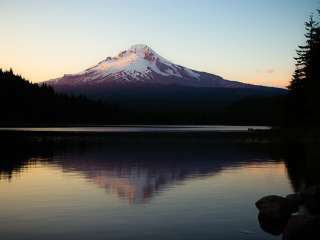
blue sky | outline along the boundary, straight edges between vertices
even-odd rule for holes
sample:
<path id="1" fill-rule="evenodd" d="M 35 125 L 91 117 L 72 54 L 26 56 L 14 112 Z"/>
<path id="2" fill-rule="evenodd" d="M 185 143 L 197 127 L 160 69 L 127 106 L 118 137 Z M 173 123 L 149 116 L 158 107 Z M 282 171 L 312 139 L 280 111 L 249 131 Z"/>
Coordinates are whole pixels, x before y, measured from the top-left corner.
<path id="1" fill-rule="evenodd" d="M 147 44 L 162 56 L 180 65 L 220 75 L 227 79 L 253 83 L 283 87 L 287 85 L 294 67 L 293 59 L 297 45 L 304 42 L 304 22 L 310 14 L 320 7 L 320 0 L 271 0 L 267 1 L 253 0 L 176 0 L 148 1 L 144 0 L 66 1 L 51 1 L 47 0 L 31 1 L 0 0 L 0 26 L 1 30 L 0 59 L 0 68 L 11 68 L 34 82 L 42 81 L 60 76 L 65 73 L 74 73 L 93 65 L 108 56 L 112 56 L 134 44 L 139 43 Z"/>

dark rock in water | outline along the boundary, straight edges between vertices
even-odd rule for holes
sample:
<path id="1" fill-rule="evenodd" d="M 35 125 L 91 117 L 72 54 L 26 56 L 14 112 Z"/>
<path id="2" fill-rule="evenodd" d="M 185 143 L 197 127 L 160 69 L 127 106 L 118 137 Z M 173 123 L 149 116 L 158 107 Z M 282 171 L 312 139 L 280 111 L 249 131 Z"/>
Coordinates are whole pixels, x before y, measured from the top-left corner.
<path id="1" fill-rule="evenodd" d="M 290 218 L 285 228 L 283 236 L 283 240 L 289 240 L 320 239 L 320 217 L 311 216 L 305 215 L 295 215 L 291 217 Z"/>
<path id="2" fill-rule="evenodd" d="M 286 196 L 286 198 L 274 195 L 266 196 L 256 202 L 256 207 L 260 210 L 258 216 L 260 227 L 265 231 L 274 235 L 279 235 L 283 232 L 283 239 L 286 240 L 320 239 L 320 186 L 313 186 L 300 193 L 290 194 Z M 299 213 L 294 215 L 291 214 L 297 212 Z"/>
<path id="3" fill-rule="evenodd" d="M 270 233 L 274 235 L 280 235 L 283 231 L 286 224 L 289 218 L 292 213 L 298 211 L 299 204 L 298 201 L 293 200 L 279 196 L 273 195 L 269 195 L 271 196 L 266 196 L 262 198 L 256 202 L 256 206 L 260 211 L 258 217 L 261 228 L 266 232 Z"/>
<path id="4" fill-rule="evenodd" d="M 298 211 L 299 203 L 296 201 L 291 200 L 283 197 L 274 195 L 269 195 L 271 196 L 266 196 L 262 198 L 256 202 L 256 206 L 260 211 L 262 214 L 268 216 L 268 218 L 277 220 L 281 220 L 287 218 L 293 213 Z"/>
<path id="5" fill-rule="evenodd" d="M 310 213 L 315 215 L 320 214 L 320 186 L 315 186 L 308 188 L 302 192 L 302 196 L 304 200 L 304 204 Z"/>
<path id="6" fill-rule="evenodd" d="M 287 199 L 294 202 L 298 205 L 299 205 L 303 204 L 304 200 L 304 199 L 301 193 L 292 193 L 294 194 L 290 194 L 286 196 Z"/>
<path id="7" fill-rule="evenodd" d="M 289 216 L 288 216 L 281 218 L 280 217 L 274 218 L 275 217 L 268 215 L 270 214 L 264 214 L 263 211 L 260 211 L 258 215 L 259 224 L 262 230 L 273 235 L 279 235 L 283 232 L 288 220 Z"/>

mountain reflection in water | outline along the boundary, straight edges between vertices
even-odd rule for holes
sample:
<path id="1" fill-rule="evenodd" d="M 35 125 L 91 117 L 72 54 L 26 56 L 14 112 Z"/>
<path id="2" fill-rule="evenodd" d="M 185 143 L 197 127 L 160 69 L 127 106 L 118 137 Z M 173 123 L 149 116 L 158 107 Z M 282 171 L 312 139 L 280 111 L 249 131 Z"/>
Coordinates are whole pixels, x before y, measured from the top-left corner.
<path id="1" fill-rule="evenodd" d="M 163 189 L 170 188 L 171 185 L 178 184 L 189 178 L 199 178 L 205 176 L 217 174 L 222 170 L 249 163 L 253 163 L 266 162 L 270 160 L 264 148 L 251 145 L 223 144 L 213 144 L 206 141 L 184 142 L 180 143 L 150 141 L 136 142 L 119 142 L 104 144 L 74 146 L 54 147 L 42 148 L 40 154 L 34 149 L 25 149 L 17 154 L 16 152 L 10 151 L 0 166 L 0 178 L 9 178 L 17 176 L 19 172 L 40 162 L 44 162 L 50 165 L 58 166 L 65 172 L 81 174 L 86 179 L 109 192 L 117 194 L 121 198 L 127 199 L 131 203 L 143 203 L 149 200 Z"/>

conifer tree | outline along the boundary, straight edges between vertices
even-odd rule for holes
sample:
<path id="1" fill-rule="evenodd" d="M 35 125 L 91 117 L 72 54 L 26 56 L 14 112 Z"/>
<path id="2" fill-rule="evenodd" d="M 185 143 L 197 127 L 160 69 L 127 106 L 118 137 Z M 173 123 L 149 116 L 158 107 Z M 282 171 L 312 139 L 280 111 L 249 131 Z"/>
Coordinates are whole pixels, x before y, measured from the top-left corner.
<path id="1" fill-rule="evenodd" d="M 306 39 L 305 45 L 298 47 L 296 61 L 296 68 L 289 86 L 288 85 L 289 93 L 289 123 L 293 125 L 320 125 L 320 52 L 320 23 L 311 16 L 309 20 L 305 23 L 306 33 L 305 35 Z M 318 15 L 320 16 L 320 11 L 318 11 Z"/>

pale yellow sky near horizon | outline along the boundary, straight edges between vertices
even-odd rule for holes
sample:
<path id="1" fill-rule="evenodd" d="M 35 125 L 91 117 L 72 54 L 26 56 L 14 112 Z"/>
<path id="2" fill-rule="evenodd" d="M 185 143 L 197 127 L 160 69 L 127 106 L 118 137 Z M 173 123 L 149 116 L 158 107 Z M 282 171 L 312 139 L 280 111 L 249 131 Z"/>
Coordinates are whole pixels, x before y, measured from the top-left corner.
<path id="1" fill-rule="evenodd" d="M 96 64 L 108 56 L 114 56 L 118 54 L 114 51 L 110 51 L 110 54 L 101 55 L 100 59 L 95 60 L 93 56 L 88 55 L 88 57 L 84 59 L 78 58 L 71 54 L 68 56 L 62 56 L 63 60 L 59 60 L 59 54 L 51 55 L 38 55 L 29 59 L 28 56 L 33 55 L 26 49 L 15 53 L 11 52 L 6 53 L 2 51 L 2 54 L 6 55 L 5 61 L 0 57 L 0 67 L 5 70 L 12 68 L 14 72 L 21 75 L 28 80 L 34 83 L 40 82 L 60 77 L 65 74 L 76 73 Z M 279 87 L 285 88 L 289 83 L 294 67 L 294 61 L 292 60 L 292 64 L 288 66 L 287 71 L 282 71 L 276 67 L 268 69 L 256 69 L 252 68 L 252 71 L 249 70 L 250 66 L 250 63 L 247 64 L 249 68 L 245 71 L 242 71 L 231 65 L 230 69 L 219 68 L 215 68 L 209 64 L 205 64 L 201 65 L 196 63 L 192 66 L 187 64 L 188 59 L 186 59 L 186 63 L 176 62 L 169 57 L 163 56 L 177 64 L 183 65 L 194 70 L 203 71 L 221 76 L 228 80 L 234 80 L 254 84 Z M 192 53 L 189 57 L 192 58 Z M 11 64 L 13 62 L 16 64 Z"/>

